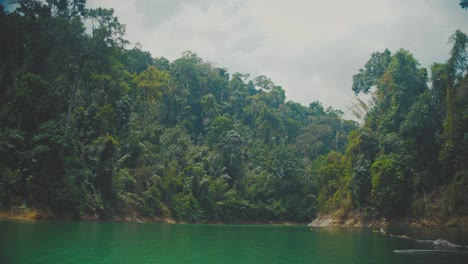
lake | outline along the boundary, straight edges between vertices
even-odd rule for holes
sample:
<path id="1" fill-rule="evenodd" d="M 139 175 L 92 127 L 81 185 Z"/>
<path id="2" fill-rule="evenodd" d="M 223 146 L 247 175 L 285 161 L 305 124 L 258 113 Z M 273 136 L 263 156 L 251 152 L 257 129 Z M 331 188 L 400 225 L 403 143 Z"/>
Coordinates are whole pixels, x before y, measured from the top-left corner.
<path id="1" fill-rule="evenodd" d="M 141 223 L 104 223 L 56 221 L 20 222 L 0 221 L 0 263 L 12 264 L 21 263 L 139 263 L 468 263 L 468 255 L 464 248 L 437 248 L 430 242 L 425 243 L 374 233 L 372 228 L 311 228 L 303 226 L 235 225 L 188 225 Z M 431 240 L 442 238 L 456 244 L 468 245 L 468 233 L 466 229 L 446 228 L 396 229 L 387 229 L 388 233 L 403 234 L 420 239 Z"/>

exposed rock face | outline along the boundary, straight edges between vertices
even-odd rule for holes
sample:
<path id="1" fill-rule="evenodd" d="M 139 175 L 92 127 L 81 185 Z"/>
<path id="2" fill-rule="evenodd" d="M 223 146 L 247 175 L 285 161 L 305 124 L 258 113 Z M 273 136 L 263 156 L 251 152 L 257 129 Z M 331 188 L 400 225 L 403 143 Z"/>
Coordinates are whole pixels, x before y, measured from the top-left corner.
<path id="1" fill-rule="evenodd" d="M 350 215 L 345 219 L 338 219 L 334 218 L 330 213 L 325 215 L 320 215 L 307 225 L 313 227 L 361 227 L 368 226 L 366 227 L 379 226 L 388 226 L 388 222 L 384 219 L 374 220 L 374 219 L 366 221 L 357 215 Z"/>
<path id="2" fill-rule="evenodd" d="M 337 221 L 333 219 L 331 215 L 320 215 L 312 221 L 308 226 L 315 227 L 320 227 L 337 226 L 341 224 Z"/>
<path id="3" fill-rule="evenodd" d="M 326 214 L 328 215 L 320 215 L 311 222 L 308 226 L 315 227 L 335 227 L 339 226 L 354 227 L 360 227 L 364 226 L 363 222 L 359 218 L 353 217 L 348 217 L 347 219 L 343 220 L 334 219 L 332 215 Z"/>

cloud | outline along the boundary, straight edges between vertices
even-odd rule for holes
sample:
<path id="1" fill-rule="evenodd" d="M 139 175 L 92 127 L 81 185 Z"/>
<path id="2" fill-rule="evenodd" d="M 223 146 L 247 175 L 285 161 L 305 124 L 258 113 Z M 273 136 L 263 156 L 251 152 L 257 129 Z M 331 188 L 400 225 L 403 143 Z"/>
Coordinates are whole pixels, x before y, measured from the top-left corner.
<path id="1" fill-rule="evenodd" d="M 113 7 L 121 22 L 127 25 L 127 38 L 134 43 L 139 42 L 155 56 L 163 56 L 171 60 L 178 58 L 184 50 L 191 50 L 199 54 L 203 59 L 214 62 L 219 66 L 229 68 L 231 72 L 249 73 L 253 76 L 264 74 L 285 89 L 288 99 L 306 104 L 319 99 L 324 105 L 347 111 L 346 106 L 351 105 L 353 94 L 351 90 L 352 77 L 369 58 L 371 53 L 388 48 L 394 52 L 402 47 L 411 51 L 424 67 L 430 66 L 433 62 L 446 60 L 450 47 L 446 40 L 457 29 L 468 32 L 467 11 L 460 8 L 457 1 L 433 0 L 384 0 L 380 1 L 368 0 L 344 1 L 292 0 L 287 1 L 267 0 L 129 0 L 125 1 L 87 0 L 90 6 Z"/>

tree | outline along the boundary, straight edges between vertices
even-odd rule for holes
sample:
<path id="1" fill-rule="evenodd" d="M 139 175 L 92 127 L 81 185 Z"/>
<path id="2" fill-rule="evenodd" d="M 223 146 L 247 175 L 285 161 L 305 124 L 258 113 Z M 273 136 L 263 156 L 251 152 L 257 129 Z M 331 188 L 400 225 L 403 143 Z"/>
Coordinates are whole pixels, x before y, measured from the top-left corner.
<path id="1" fill-rule="evenodd" d="M 317 115 L 320 116 L 320 115 L 324 115 L 325 113 L 324 109 L 322 105 L 319 101 L 315 101 L 309 104 L 309 108 Z"/>
<path id="2" fill-rule="evenodd" d="M 159 70 L 153 66 L 149 66 L 148 68 L 137 76 L 134 81 L 135 81 L 137 88 L 142 90 L 144 95 L 143 97 L 148 107 L 150 103 L 161 98 L 164 91 L 167 87 L 167 83 L 169 79 L 169 75 L 167 72 Z"/>
<path id="3" fill-rule="evenodd" d="M 116 156 L 118 142 L 111 136 L 106 136 L 108 137 L 102 139 L 104 145 L 101 150 L 99 154 L 99 158 L 97 166 L 97 175 L 96 177 L 98 189 L 105 200 L 111 202 L 115 199 L 114 195 L 115 195 L 113 187 L 113 179 L 115 172 L 114 164 L 115 154 Z"/>
<path id="4" fill-rule="evenodd" d="M 86 0 L 47 0 L 48 6 L 54 16 L 60 16 L 65 17 L 69 19 L 78 16 L 85 16 L 87 11 L 85 7 Z"/>
<path id="5" fill-rule="evenodd" d="M 463 9 L 467 9 L 468 7 L 468 1 L 466 0 L 462 0 L 460 1 L 460 5 Z"/>
<path id="6" fill-rule="evenodd" d="M 241 178 L 243 173 L 242 154 L 242 139 L 240 135 L 234 130 L 229 130 L 221 140 L 224 164 L 226 168 L 226 171 L 231 178 L 235 181 L 239 181 Z M 231 180 L 231 185 L 233 182 Z"/>
<path id="7" fill-rule="evenodd" d="M 138 42 L 133 49 L 129 50 L 125 50 L 121 55 L 121 59 L 126 68 L 130 73 L 134 73 L 139 74 L 149 68 L 149 66 L 154 65 L 154 62 L 150 52 L 144 51 L 141 48 L 141 44 L 140 46 Z M 167 69 L 161 68 L 154 66 L 157 68 L 160 70 L 169 70 Z"/>
<path id="8" fill-rule="evenodd" d="M 254 82 L 255 86 L 256 86 L 261 89 L 267 91 L 271 90 L 275 85 L 274 84 L 271 80 L 271 79 L 265 76 L 265 75 L 261 75 L 255 78 L 254 77 Z"/>
<path id="9" fill-rule="evenodd" d="M 365 64 L 364 69 L 359 69 L 359 73 L 353 76 L 353 84 L 352 89 L 356 95 L 360 93 L 368 93 L 372 87 L 378 84 L 378 80 L 381 78 L 390 62 L 391 58 L 391 54 L 389 50 L 385 48 L 385 51 L 381 53 L 379 52 L 373 53 L 370 60 Z"/>
<path id="10" fill-rule="evenodd" d="M 357 94 L 370 93 L 373 99 L 369 104 L 358 100 L 354 109 L 363 119 L 362 125 L 343 118 L 343 112 L 314 101 L 307 107 L 286 100 L 285 90 L 264 75 L 251 79 L 249 74 L 234 73 L 205 61 L 189 50 L 172 62 L 163 57 L 155 58 L 138 44 L 127 49 L 128 42 L 124 37 L 125 29 L 111 9 L 86 9 L 84 0 L 16 0 L 18 10 L 9 14 L 0 6 L 0 185 L 0 210 L 20 205 L 36 209 L 50 217 L 98 215 L 100 219 L 117 216 L 166 217 L 190 222 L 256 220 L 262 221 L 279 220 L 306 221 L 320 213 L 329 213 L 342 220 L 354 212 L 384 217 L 409 216 L 411 208 L 418 215 L 417 207 L 426 191 L 430 203 L 445 208 L 445 214 L 466 214 L 467 202 L 466 195 L 468 148 L 466 133 L 468 129 L 468 92 L 466 35 L 459 30 L 449 39 L 453 46 L 447 62 L 434 64 L 431 68 L 432 88 L 427 87 L 427 73 L 409 51 L 402 49 L 392 54 L 387 50 L 374 53 L 353 78 L 352 90 Z"/>
<path id="11" fill-rule="evenodd" d="M 463 113 L 468 106 L 467 100 L 464 96 L 468 91 L 466 77 L 468 74 L 468 53 L 467 49 L 468 37 L 462 32 L 458 30 L 450 37 L 450 42 L 454 44 L 451 51 L 451 55 L 445 66 L 446 73 L 444 81 L 446 105 L 445 111 L 446 115 L 443 125 L 443 134 L 444 142 L 440 151 L 439 158 L 442 163 L 446 175 L 450 177 L 460 168 L 458 164 L 460 160 L 455 153 L 460 152 L 459 148 L 463 146 L 464 131 L 464 120 L 466 120 Z M 435 83 L 437 84 L 438 78 Z"/>
<path id="12" fill-rule="evenodd" d="M 218 142 L 222 142 L 222 140 L 226 137 L 227 133 L 233 129 L 234 127 L 233 120 L 228 117 L 223 116 L 219 116 L 214 119 L 215 120 L 211 123 L 209 131 L 207 136 L 209 141 L 211 144 L 215 144 Z"/>
<path id="13" fill-rule="evenodd" d="M 349 187 L 351 194 L 352 199 L 355 205 L 359 208 L 364 206 L 369 205 L 370 196 L 372 188 L 371 177 L 371 162 L 362 155 L 357 157 L 356 161 L 352 164 L 352 172 L 349 184 Z"/>

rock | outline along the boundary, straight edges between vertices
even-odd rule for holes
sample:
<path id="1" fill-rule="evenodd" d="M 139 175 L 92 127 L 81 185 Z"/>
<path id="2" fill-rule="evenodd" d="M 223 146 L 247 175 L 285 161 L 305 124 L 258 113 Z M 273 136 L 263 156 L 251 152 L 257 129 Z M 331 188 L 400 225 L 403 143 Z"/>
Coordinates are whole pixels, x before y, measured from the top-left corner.
<path id="1" fill-rule="evenodd" d="M 308 226 L 313 227 L 323 227 L 332 226 L 336 225 L 336 222 L 332 219 L 331 215 L 321 215 L 314 219 Z"/>
<path id="2" fill-rule="evenodd" d="M 381 227 L 379 232 L 381 233 L 379 234 L 385 235 L 386 233 L 384 229 L 382 228 L 384 227 Z"/>

